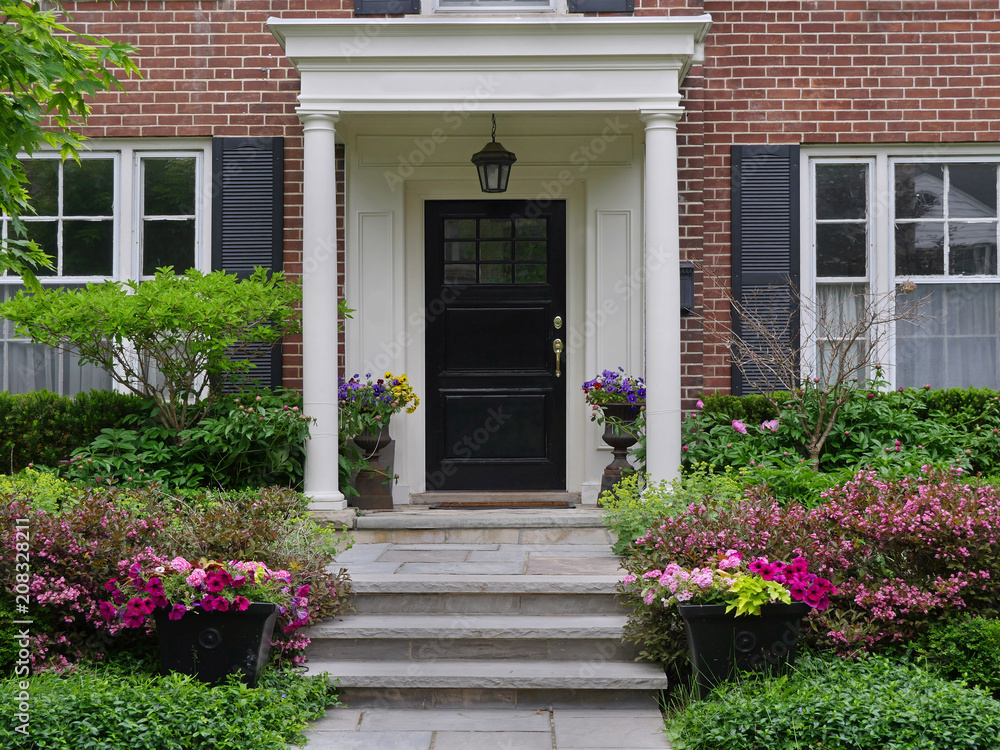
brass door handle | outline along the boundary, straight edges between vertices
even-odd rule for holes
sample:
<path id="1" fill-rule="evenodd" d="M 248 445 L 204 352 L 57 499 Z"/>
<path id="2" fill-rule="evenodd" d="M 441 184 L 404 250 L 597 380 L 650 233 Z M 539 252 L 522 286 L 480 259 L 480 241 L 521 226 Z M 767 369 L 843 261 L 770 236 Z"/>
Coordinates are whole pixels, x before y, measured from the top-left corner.
<path id="1" fill-rule="evenodd" d="M 556 366 L 555 375 L 557 378 L 561 377 L 561 354 L 564 347 L 561 339 L 554 339 L 552 347 L 553 351 L 556 355 Z"/>

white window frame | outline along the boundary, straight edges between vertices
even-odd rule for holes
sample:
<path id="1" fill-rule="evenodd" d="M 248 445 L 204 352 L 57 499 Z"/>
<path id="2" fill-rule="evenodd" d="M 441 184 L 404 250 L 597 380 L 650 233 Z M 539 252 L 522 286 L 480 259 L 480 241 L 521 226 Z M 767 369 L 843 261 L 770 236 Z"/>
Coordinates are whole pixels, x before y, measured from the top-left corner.
<path id="1" fill-rule="evenodd" d="M 867 284 L 875 296 L 886 296 L 903 280 L 913 280 L 919 285 L 994 282 L 1000 285 L 1000 275 L 936 276 L 918 276 L 896 277 L 894 233 L 895 215 L 893 169 L 896 163 L 941 163 L 946 164 L 1000 162 L 1000 144 L 968 144 L 862 145 L 846 146 L 811 146 L 802 148 L 800 163 L 800 184 L 804 186 L 800 193 L 800 276 L 802 293 L 806 299 L 815 301 L 817 291 L 815 219 L 815 169 L 817 164 L 846 163 L 869 163 L 868 200 L 868 237 Z M 892 388 L 896 388 L 896 341 L 895 326 L 890 326 L 884 337 L 886 349 L 877 353 L 874 361 L 883 365 L 885 378 Z M 817 354 L 815 345 L 803 353 L 803 377 L 815 377 Z M 824 278 L 823 282 L 836 283 L 840 278 Z M 809 330 L 807 321 L 803 320 L 803 330 Z"/>
<path id="2" fill-rule="evenodd" d="M 211 270 L 212 173 L 211 139 L 95 139 L 87 141 L 80 159 L 113 157 L 115 163 L 114 230 L 112 276 L 65 276 L 59 275 L 39 277 L 44 286 L 81 285 L 106 281 L 141 280 L 148 277 L 142 275 L 142 200 L 141 179 L 142 159 L 148 157 L 192 157 L 196 159 L 195 182 L 196 213 L 194 267 L 206 273 Z M 19 286 L 23 283 L 19 275 L 0 275 L 0 286 Z M 1 354 L 4 358 L 0 390 L 7 389 L 8 364 L 5 345 Z M 59 158 L 55 151 L 39 149 L 34 158 Z M 61 390 L 64 379 L 65 358 L 59 358 L 58 381 Z M 112 388 L 124 392 L 124 387 L 113 381 Z M 4 233 L 10 224 L 4 222 Z"/>
<path id="3" fill-rule="evenodd" d="M 442 6 L 441 0 L 422 0 L 421 7 L 421 15 L 497 15 L 516 16 L 526 14 L 550 13 L 563 15 L 568 14 L 568 0 L 549 0 L 535 4 L 529 4 L 521 2 L 491 2 L 487 0 Z"/>

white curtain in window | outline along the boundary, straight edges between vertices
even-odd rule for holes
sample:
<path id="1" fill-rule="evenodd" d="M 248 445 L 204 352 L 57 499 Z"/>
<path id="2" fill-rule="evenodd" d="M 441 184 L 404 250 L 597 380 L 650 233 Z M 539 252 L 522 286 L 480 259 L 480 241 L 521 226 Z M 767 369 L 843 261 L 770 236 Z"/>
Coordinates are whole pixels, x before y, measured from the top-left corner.
<path id="1" fill-rule="evenodd" d="M 852 337 L 863 314 L 866 305 L 865 286 L 860 284 L 817 284 L 817 296 L 815 308 L 815 336 L 818 358 L 818 376 L 825 382 L 837 381 L 840 369 L 846 370 L 846 377 L 863 377 L 858 370 L 867 342 L 859 340 L 849 344 L 841 341 L 846 337 Z"/>
<path id="2" fill-rule="evenodd" d="M 921 320 L 898 322 L 896 334 L 897 385 L 904 387 L 930 385 L 935 388 L 970 387 L 1000 388 L 1000 370 L 997 316 L 1000 312 L 1000 284 L 924 284 L 915 292 L 928 302 L 920 311 Z"/>

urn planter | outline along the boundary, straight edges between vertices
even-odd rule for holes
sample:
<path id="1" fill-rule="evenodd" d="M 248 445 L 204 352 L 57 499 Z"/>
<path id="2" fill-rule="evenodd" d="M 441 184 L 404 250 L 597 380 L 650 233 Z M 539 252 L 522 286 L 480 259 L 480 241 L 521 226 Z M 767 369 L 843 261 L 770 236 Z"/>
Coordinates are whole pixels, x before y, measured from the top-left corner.
<path id="1" fill-rule="evenodd" d="M 620 403 L 606 403 L 599 405 L 604 415 L 604 425 L 605 429 L 602 440 L 612 448 L 613 459 L 603 472 L 600 494 L 613 490 L 614 486 L 626 475 L 635 471 L 627 459 L 628 451 L 638 440 L 633 429 L 642 404 Z"/>
<path id="2" fill-rule="evenodd" d="M 389 418 L 387 417 L 379 430 L 366 431 L 354 437 L 354 442 L 363 452 L 368 464 L 367 468 L 361 469 L 355 478 L 354 486 L 359 495 L 348 498 L 348 504 L 352 507 L 371 510 L 391 510 L 393 506 L 392 497 L 392 482 L 389 469 L 381 463 L 380 454 L 391 442 L 389 431 Z"/>
<path id="3" fill-rule="evenodd" d="M 251 687 L 255 686 L 270 653 L 270 645 L 278 612 L 277 604 L 254 602 L 244 611 L 187 612 L 179 620 L 169 620 L 167 608 L 154 611 L 160 650 L 161 670 L 164 674 L 174 671 L 193 676 L 204 682 L 218 684 L 224 681 L 229 674 L 238 674 L 242 682 Z"/>
<path id="4" fill-rule="evenodd" d="M 698 697 L 702 698 L 720 683 L 733 678 L 744 672 L 772 675 L 784 674 L 794 665 L 801 620 L 810 610 L 810 606 L 800 601 L 789 604 L 779 603 L 763 605 L 760 615 L 745 615 L 738 617 L 732 612 L 726 613 L 726 605 L 678 605 L 678 611 L 684 622 L 692 668 L 692 683 Z"/>

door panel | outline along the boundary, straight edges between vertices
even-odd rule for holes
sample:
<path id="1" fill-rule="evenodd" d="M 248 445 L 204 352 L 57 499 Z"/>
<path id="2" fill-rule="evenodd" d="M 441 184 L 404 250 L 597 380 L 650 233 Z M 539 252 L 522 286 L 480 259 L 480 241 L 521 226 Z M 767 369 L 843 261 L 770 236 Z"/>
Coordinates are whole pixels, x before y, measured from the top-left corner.
<path id="1" fill-rule="evenodd" d="M 555 201 L 545 211 L 526 201 L 429 201 L 425 205 L 427 325 L 427 490 L 565 489 L 565 377 L 557 377 L 553 341 L 562 335 L 552 324 L 556 316 L 565 317 L 565 203 Z M 560 368 L 565 373 L 565 351 Z"/>

